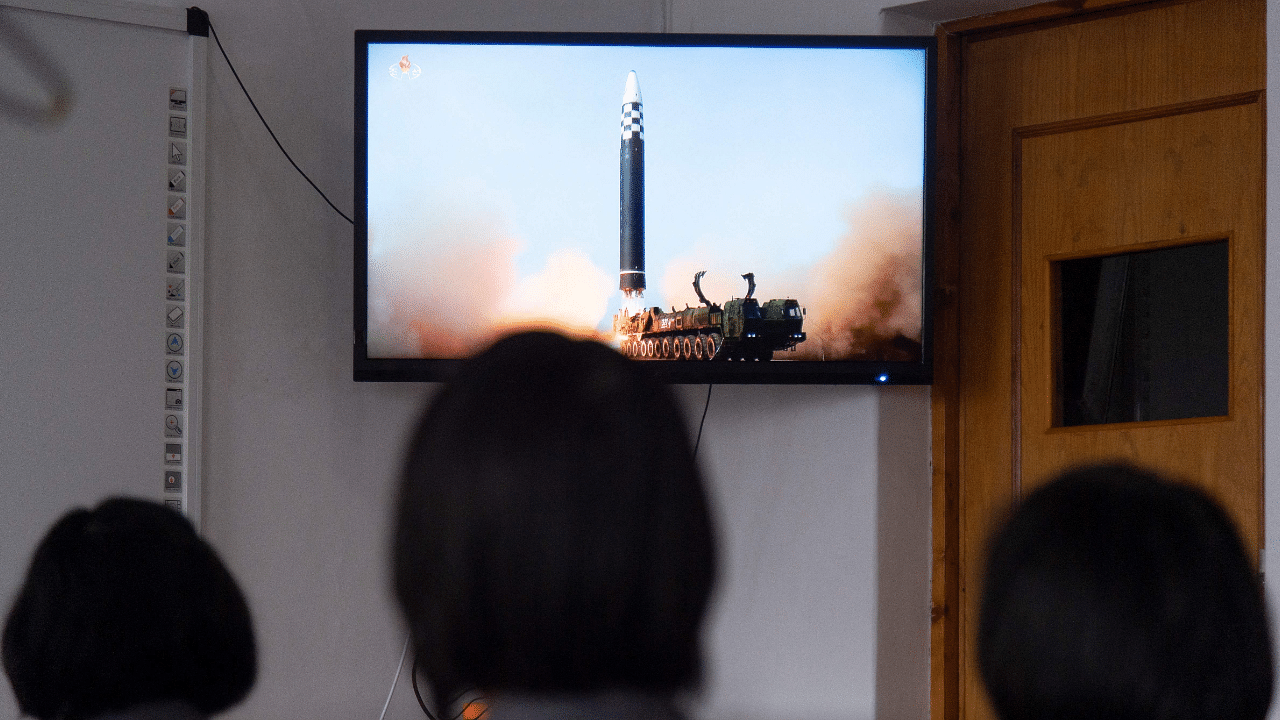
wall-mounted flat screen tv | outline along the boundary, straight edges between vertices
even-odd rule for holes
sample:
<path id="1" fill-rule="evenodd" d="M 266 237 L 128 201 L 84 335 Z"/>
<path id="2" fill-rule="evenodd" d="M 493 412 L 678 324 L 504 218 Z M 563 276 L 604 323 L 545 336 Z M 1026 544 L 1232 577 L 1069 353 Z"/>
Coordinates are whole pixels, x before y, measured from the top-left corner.
<path id="1" fill-rule="evenodd" d="M 930 168 L 934 40 L 915 37 L 790 36 L 356 31 L 354 373 L 356 380 L 436 380 L 446 377 L 459 360 L 514 330 L 548 328 L 609 344 L 675 383 L 929 383 L 931 376 Z"/>

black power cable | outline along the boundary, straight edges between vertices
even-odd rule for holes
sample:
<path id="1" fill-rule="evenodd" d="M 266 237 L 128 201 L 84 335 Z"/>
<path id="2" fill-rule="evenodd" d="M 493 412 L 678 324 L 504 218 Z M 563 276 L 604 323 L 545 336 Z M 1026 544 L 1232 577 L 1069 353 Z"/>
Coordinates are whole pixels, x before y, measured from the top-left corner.
<path id="1" fill-rule="evenodd" d="M 704 411 L 699 425 L 697 437 L 693 454 L 696 459 L 698 450 L 707 413 L 713 384 L 708 384 L 707 396 L 704 406 Z"/>
<path id="2" fill-rule="evenodd" d="M 213 26 L 209 23 L 208 28 L 228 66 L 255 112 L 273 140 L 289 162 L 329 205 L 341 216 L 350 223 L 354 225 L 354 220 L 336 206 L 327 196 L 301 169 L 284 148 L 256 105 L 227 55 Z"/>

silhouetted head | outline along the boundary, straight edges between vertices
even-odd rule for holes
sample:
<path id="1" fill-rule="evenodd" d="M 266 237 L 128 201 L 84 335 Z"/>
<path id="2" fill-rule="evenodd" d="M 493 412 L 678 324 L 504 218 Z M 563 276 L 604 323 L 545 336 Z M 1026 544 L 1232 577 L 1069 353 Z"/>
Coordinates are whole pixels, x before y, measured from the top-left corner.
<path id="1" fill-rule="evenodd" d="M 668 389 L 652 380 L 644 367 L 599 344 L 546 333 L 526 333 L 505 338 L 469 361 L 432 401 L 411 438 L 403 473 L 394 543 L 395 591 L 410 628 L 418 659 L 441 706 L 469 687 L 497 693 L 553 694 L 615 689 L 667 693 L 696 684 L 700 676 L 699 629 L 714 576 L 713 530 L 707 500 L 682 417 Z"/>
<path id="2" fill-rule="evenodd" d="M 206 714 L 218 713 L 243 699 L 255 683 L 256 655 L 251 619 L 242 593 L 212 548 L 200 538 L 182 515 L 155 503 L 133 499 L 108 499 L 92 510 L 74 509 L 61 518 L 41 540 L 3 630 L 3 664 L 22 712 L 35 718 L 77 720 L 154 701 L 181 701 Z"/>
<path id="3" fill-rule="evenodd" d="M 1000 720 L 1261 720 L 1266 714 L 1272 691 L 1271 647 L 1262 588 L 1235 528 L 1225 512 L 1202 491 L 1129 466 L 1111 465 L 1076 468 L 1030 494 L 995 536 L 989 549 L 980 619 L 978 655 L 983 678 Z"/>

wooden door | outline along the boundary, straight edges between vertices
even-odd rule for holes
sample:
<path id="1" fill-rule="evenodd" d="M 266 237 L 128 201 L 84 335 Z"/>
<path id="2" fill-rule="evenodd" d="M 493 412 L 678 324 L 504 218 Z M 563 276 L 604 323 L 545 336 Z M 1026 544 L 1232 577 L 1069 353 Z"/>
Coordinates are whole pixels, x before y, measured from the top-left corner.
<path id="1" fill-rule="evenodd" d="M 1263 115 L 1259 92 L 1156 108 L 1154 112 L 1125 113 L 1017 129 L 1014 143 L 1014 184 L 1015 248 L 1022 291 L 1015 299 L 1019 408 L 1014 443 L 1020 442 L 1021 488 L 1025 491 L 1065 466 L 1087 459 L 1117 457 L 1155 467 L 1205 486 L 1229 507 L 1255 554 L 1261 544 L 1262 231 Z M 1054 315 L 1060 301 L 1053 285 L 1060 262 L 1110 253 L 1200 247 L 1219 242 L 1227 258 L 1228 325 L 1222 339 L 1234 352 L 1228 352 L 1227 411 L 1200 417 L 1066 426 L 1058 418 L 1055 363 L 1064 340 Z"/>
<path id="2" fill-rule="evenodd" d="M 941 151 L 938 358 L 934 395 L 935 545 L 932 705 L 935 720 L 990 717 L 973 652 L 984 546 L 991 527 L 1023 493 L 1063 467 L 1091 460 L 1118 458 L 1151 465 L 1209 489 L 1234 515 L 1255 557 L 1262 545 L 1262 421 L 1263 193 L 1265 53 L 1264 0 L 1093 1 L 1087 10 L 1064 10 L 1059 2 L 941 27 L 942 90 L 939 141 Z M 1224 248 L 1226 287 L 1226 411 L 1178 419 L 1064 426 L 1060 395 L 1062 334 L 1061 267 L 1074 260 L 1207 244 Z"/>

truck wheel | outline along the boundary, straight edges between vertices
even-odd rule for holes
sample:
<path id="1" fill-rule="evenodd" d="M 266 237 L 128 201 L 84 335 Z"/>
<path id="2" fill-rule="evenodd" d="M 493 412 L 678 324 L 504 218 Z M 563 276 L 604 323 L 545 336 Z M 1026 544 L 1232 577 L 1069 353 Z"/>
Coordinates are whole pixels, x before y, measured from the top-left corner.
<path id="1" fill-rule="evenodd" d="M 661 342 L 661 347 L 660 354 L 663 359 L 667 359 L 671 357 L 672 353 L 670 338 L 664 337 Z"/>
<path id="2" fill-rule="evenodd" d="M 693 340 L 693 357 L 697 360 L 703 360 L 704 356 L 704 337 L 700 335 Z"/>
<path id="3" fill-rule="evenodd" d="M 693 344 L 691 339 L 687 336 L 683 337 L 681 342 L 682 350 L 681 356 L 685 359 L 689 359 L 693 357 Z"/>
<path id="4" fill-rule="evenodd" d="M 708 359 L 714 359 L 721 351 L 723 343 L 722 337 L 718 334 L 713 333 L 706 338 L 706 346 L 705 351 Z"/>

